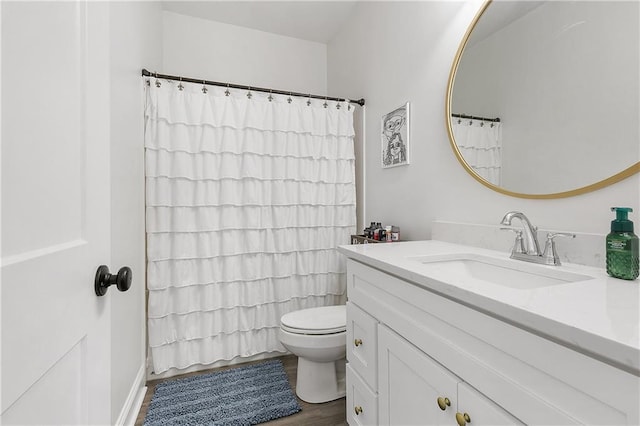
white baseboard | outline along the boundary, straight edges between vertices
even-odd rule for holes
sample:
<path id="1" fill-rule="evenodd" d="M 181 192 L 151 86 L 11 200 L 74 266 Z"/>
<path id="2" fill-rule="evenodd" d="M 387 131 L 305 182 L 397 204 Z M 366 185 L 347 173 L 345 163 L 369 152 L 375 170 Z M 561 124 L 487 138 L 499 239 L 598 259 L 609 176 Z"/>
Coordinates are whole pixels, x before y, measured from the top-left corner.
<path id="1" fill-rule="evenodd" d="M 145 366 L 141 365 L 125 402 L 118 418 L 114 425 L 119 426 L 134 426 L 138 414 L 143 402 L 147 389 L 145 385 Z"/>

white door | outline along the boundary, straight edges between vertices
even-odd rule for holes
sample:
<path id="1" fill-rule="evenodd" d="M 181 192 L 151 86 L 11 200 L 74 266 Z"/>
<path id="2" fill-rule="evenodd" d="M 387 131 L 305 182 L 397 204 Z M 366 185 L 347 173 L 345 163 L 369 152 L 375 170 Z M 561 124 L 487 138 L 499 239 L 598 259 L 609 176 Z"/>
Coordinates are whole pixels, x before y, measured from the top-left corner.
<path id="1" fill-rule="evenodd" d="M 2 64 L 1 239 L 2 244 L 1 297 L 1 424 L 110 424 L 110 363 L 109 294 L 99 298 L 94 292 L 94 275 L 99 264 L 109 264 L 110 247 L 109 104 L 109 39 L 108 4 L 95 2 L 1 2 L 1 17 Z"/>

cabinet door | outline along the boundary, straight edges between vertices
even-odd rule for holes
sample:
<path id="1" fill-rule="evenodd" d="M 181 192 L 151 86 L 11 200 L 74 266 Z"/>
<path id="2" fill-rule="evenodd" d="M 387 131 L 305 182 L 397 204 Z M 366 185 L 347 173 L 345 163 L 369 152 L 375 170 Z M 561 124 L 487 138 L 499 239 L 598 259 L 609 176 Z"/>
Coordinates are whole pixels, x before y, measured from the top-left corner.
<path id="1" fill-rule="evenodd" d="M 378 325 L 378 372 L 379 425 L 455 425 L 455 415 L 457 404 L 457 386 L 459 379 L 428 356 L 384 325 Z M 444 409 L 440 408 L 438 402 L 439 397 Z"/>
<path id="2" fill-rule="evenodd" d="M 458 404 L 457 421 L 460 426 L 469 423 L 474 426 L 480 426 L 485 425 L 489 426 L 510 425 L 522 425 L 522 423 L 496 404 L 465 383 L 458 383 Z"/>

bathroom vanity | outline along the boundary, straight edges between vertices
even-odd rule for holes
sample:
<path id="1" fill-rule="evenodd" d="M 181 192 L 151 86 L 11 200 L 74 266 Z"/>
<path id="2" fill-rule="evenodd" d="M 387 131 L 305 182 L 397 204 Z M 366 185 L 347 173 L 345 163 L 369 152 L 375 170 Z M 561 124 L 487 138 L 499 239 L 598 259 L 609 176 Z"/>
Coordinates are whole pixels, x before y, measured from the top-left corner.
<path id="1" fill-rule="evenodd" d="M 347 326 L 347 420 L 350 425 L 404 425 L 447 424 L 451 425 L 578 424 L 636 425 L 640 423 L 640 282 L 611 279 L 601 269 L 571 265 L 556 266 L 534 265 L 510 259 L 505 253 L 436 241 L 422 241 L 374 245 L 341 246 L 339 250 L 347 257 L 348 283 Z"/>

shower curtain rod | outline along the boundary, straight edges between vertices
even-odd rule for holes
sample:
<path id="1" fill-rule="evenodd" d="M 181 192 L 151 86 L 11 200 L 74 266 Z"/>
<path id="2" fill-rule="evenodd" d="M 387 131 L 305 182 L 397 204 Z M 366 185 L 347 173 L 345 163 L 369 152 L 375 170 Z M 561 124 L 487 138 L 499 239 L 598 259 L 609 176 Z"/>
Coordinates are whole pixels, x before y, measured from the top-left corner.
<path id="1" fill-rule="evenodd" d="M 195 83 L 232 88 L 237 89 L 263 92 L 277 94 L 295 96 L 308 98 L 321 99 L 335 101 L 347 101 L 363 106 L 366 104 L 364 98 L 357 100 L 331 97 L 279 90 L 262 88 L 258 87 L 218 82 L 200 79 L 169 75 L 151 72 L 143 68 L 142 71 L 142 76 Z"/>
<path id="2" fill-rule="evenodd" d="M 500 118 L 487 118 L 478 116 L 474 116 L 463 114 L 455 114 L 451 113 L 452 117 L 468 119 L 472 119 L 485 121 L 492 122 L 501 122 Z"/>

